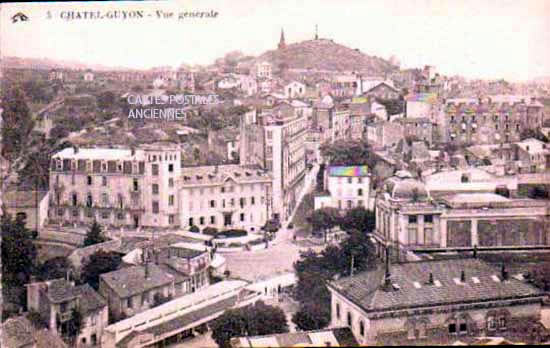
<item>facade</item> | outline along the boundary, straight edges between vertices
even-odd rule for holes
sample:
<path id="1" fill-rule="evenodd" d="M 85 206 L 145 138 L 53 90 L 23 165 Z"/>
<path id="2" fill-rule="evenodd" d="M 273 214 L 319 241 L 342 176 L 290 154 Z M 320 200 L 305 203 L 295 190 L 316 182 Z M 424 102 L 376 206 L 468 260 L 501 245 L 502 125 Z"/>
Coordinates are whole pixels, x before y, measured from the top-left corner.
<path id="1" fill-rule="evenodd" d="M 361 166 L 332 166 L 327 168 L 325 187 L 329 194 L 321 196 L 316 196 L 314 202 L 315 209 L 327 207 L 332 207 L 341 210 L 346 210 L 358 207 L 362 207 L 366 209 L 373 209 L 370 205 L 370 174 L 366 165 Z"/>
<path id="2" fill-rule="evenodd" d="M 287 219 L 296 206 L 299 195 L 302 190 L 306 171 L 305 154 L 305 146 L 308 126 L 307 121 L 307 116 L 289 104 L 282 104 L 266 111 L 257 117 L 256 121 L 241 119 L 241 152 L 240 159 L 242 165 L 258 165 L 272 174 L 272 200 L 271 217 L 282 221 Z"/>
<path id="3" fill-rule="evenodd" d="M 519 173 L 537 173 L 546 172 L 548 167 L 548 161 L 550 154 L 550 150 L 547 146 L 547 144 L 537 139 L 529 138 L 514 144 L 512 147 L 514 152 L 517 165 L 516 172 Z"/>
<path id="4" fill-rule="evenodd" d="M 83 223 L 89 224 L 96 219 L 100 224 L 138 228 L 142 226 L 169 227 L 179 225 L 176 181 L 181 177 L 181 155 L 178 147 L 165 145 L 145 145 L 137 149 L 121 149 L 91 148 L 87 149 L 67 148 L 53 155 L 51 160 L 50 175 L 50 187 L 52 191 L 50 198 L 49 220 Z"/>
<path id="5" fill-rule="evenodd" d="M 214 152 L 222 156 L 226 160 L 233 161 L 237 159 L 239 154 L 239 144 L 240 132 L 239 128 L 232 128 L 228 127 L 217 131 L 209 130 L 208 135 L 208 140 L 209 150 Z"/>
<path id="6" fill-rule="evenodd" d="M 25 221 L 25 225 L 28 229 L 38 231 L 42 229 L 48 216 L 49 192 L 43 191 L 9 191 L 4 193 L 3 201 L 5 205 L 6 213 L 11 215 L 14 218 L 23 218 Z"/>
<path id="7" fill-rule="evenodd" d="M 108 310 L 107 303 L 103 297 L 87 284 L 78 286 L 64 279 L 51 280 L 51 281 L 33 283 L 27 284 L 27 304 L 28 310 L 32 310 L 38 313 L 49 329 L 63 336 L 67 329 L 68 323 L 72 318 L 73 309 L 78 310 L 82 316 L 82 329 L 76 340 L 78 347 L 99 347 L 104 328 L 108 325 Z"/>
<path id="8" fill-rule="evenodd" d="M 370 123 L 367 126 L 366 138 L 368 143 L 372 146 L 379 148 L 383 148 L 395 146 L 398 142 L 404 138 L 404 133 L 403 126 L 399 122 L 395 122 L 379 121 L 380 122 Z"/>
<path id="9" fill-rule="evenodd" d="M 410 138 L 426 142 L 431 145 L 433 142 L 433 125 L 431 121 L 427 118 L 403 118 L 396 121 L 403 125 L 403 134 L 406 139 Z"/>
<path id="10" fill-rule="evenodd" d="M 450 99 L 446 100 L 437 122 L 439 127 L 440 139 L 442 143 L 448 142 L 458 144 L 485 144 L 519 142 L 522 132 L 529 129 L 535 130 L 543 127 L 543 105 L 534 98 L 528 96 L 498 95 L 485 98 L 471 99 Z"/>
<path id="11" fill-rule="evenodd" d="M 435 199 L 430 194 L 423 183 L 413 178 L 407 172 L 398 172 L 395 176 L 387 180 L 382 191 L 378 193 L 376 201 L 376 227 L 374 236 L 380 248 L 391 246 L 400 252 L 394 255 L 401 259 L 406 258 L 408 252 L 429 249 L 433 250 L 466 249 L 477 247 L 484 249 L 546 246 L 550 244 L 550 233 L 547 227 L 547 205 L 544 201 L 516 198 L 509 198 L 493 193 L 484 192 L 454 193 Z"/>
<path id="12" fill-rule="evenodd" d="M 350 139 L 351 137 L 351 131 L 350 127 L 351 113 L 350 109 L 347 105 L 341 104 L 334 105 L 322 101 L 313 105 L 312 122 L 311 128 L 319 132 L 319 140 L 321 144 L 326 143 L 332 143 L 336 141 Z"/>
<path id="13" fill-rule="evenodd" d="M 181 226 L 187 228 L 194 225 L 202 229 L 206 227 L 215 227 L 219 229 L 241 228 L 251 231 L 259 231 L 266 221 L 271 218 L 273 199 L 273 178 L 270 172 L 238 165 L 222 165 L 218 166 L 192 167 L 186 170 L 179 185 L 179 199 L 182 203 L 180 216 Z"/>
<path id="14" fill-rule="evenodd" d="M 272 79 L 272 66 L 270 63 L 266 62 L 260 62 L 255 65 L 253 71 L 254 75 L 258 78 Z"/>
<path id="15" fill-rule="evenodd" d="M 307 86 L 302 83 L 296 81 L 292 81 L 284 87 L 284 91 L 286 99 L 300 98 L 304 97 L 306 94 L 306 87 Z"/>
<path id="16" fill-rule="evenodd" d="M 477 259 L 413 262 L 383 267 L 334 281 L 327 285 L 331 294 L 331 327 L 348 326 L 361 345 L 408 345 L 449 344 L 458 340 L 468 343 L 479 336 L 501 336 L 513 339 L 527 339 L 541 317 L 541 305 L 545 294 L 526 282 L 521 275 L 509 274 L 504 267 L 500 270 Z"/>

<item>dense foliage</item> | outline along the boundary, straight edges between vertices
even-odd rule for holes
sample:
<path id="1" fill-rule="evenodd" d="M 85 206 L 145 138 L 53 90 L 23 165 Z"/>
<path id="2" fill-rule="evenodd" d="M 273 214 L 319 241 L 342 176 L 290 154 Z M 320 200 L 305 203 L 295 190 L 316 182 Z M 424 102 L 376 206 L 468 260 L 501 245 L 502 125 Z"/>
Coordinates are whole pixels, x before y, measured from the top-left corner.
<path id="1" fill-rule="evenodd" d="M 100 250 L 93 254 L 92 254 L 84 265 L 82 269 L 80 278 L 82 283 L 87 283 L 95 289 L 98 290 L 99 286 L 99 278 L 101 274 L 110 272 L 118 269 L 122 261 L 121 255 L 115 252 L 107 252 Z"/>
<path id="2" fill-rule="evenodd" d="M 101 227 L 97 222 L 98 221 L 94 221 L 92 225 L 88 231 L 86 235 L 86 237 L 83 242 L 84 247 L 88 246 L 105 242 L 107 240 L 103 234 Z"/>
<path id="3" fill-rule="evenodd" d="M 2 251 L 2 280 L 5 285 L 12 286 L 21 286 L 27 283 L 36 266 L 37 251 L 33 241 L 33 236 L 30 230 L 25 227 L 25 220 L 19 216 L 14 220 L 8 215 L 2 216 L 0 228 L 2 237 L 1 247 Z"/>

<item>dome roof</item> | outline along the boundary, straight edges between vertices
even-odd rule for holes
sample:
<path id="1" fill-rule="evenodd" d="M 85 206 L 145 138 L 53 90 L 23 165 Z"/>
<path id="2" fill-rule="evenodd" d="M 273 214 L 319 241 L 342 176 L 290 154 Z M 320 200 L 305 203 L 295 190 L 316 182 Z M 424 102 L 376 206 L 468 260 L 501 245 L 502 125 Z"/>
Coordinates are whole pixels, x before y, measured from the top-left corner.
<path id="1" fill-rule="evenodd" d="M 386 182 L 386 190 L 390 195 L 392 199 L 405 200 L 409 200 L 424 201 L 429 198 L 429 193 L 425 186 L 421 181 L 408 177 L 401 178 L 397 177 L 391 177 Z"/>

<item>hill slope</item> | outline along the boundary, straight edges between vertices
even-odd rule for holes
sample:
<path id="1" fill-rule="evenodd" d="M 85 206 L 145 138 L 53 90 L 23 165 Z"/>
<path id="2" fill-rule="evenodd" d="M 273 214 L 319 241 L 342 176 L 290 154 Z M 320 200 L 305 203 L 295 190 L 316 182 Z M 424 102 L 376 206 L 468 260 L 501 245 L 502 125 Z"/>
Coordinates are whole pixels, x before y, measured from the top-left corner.
<path id="1" fill-rule="evenodd" d="M 336 71 L 359 71 L 371 75 L 384 75 L 388 73 L 399 69 L 387 61 L 381 58 L 370 56 L 355 49 L 352 49 L 327 39 L 319 39 L 317 40 L 309 40 L 297 43 L 289 44 L 285 49 L 268 51 L 258 57 L 256 61 L 267 61 L 273 64 L 277 70 L 284 62 L 288 68 L 301 69 L 309 69 Z"/>

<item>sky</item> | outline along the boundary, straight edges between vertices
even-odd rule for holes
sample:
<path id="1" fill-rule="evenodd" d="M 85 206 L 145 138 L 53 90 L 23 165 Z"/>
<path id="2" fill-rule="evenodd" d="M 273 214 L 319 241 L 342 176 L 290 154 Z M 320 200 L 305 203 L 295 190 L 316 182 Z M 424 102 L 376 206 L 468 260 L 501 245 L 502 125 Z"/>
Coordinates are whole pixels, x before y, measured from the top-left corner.
<path id="1" fill-rule="evenodd" d="M 176 67 L 182 64 L 210 64 L 230 51 L 239 50 L 246 54 L 257 55 L 276 47 L 282 27 L 288 44 L 314 38 L 316 23 L 320 36 L 374 56 L 388 58 L 393 55 L 400 60 L 402 68 L 420 67 L 433 64 L 438 72 L 448 75 L 460 75 L 468 78 L 505 79 L 515 81 L 550 75 L 550 0 L 276 0 L 189 0 L 185 1 L 167 1 L 123 2 L 1 4 L 0 17 L 0 55 L 5 56 L 44 58 L 141 69 L 168 65 Z M 136 19 L 95 19 L 65 20 L 61 18 L 63 12 L 101 11 L 103 15 L 115 11 L 141 10 L 153 16 Z M 220 14 L 216 18 L 156 19 L 156 10 L 178 13 L 186 11 L 215 11 Z M 28 21 L 13 23 L 10 17 L 21 11 L 28 17 Z"/>

